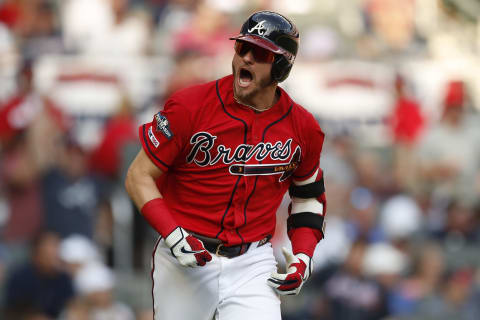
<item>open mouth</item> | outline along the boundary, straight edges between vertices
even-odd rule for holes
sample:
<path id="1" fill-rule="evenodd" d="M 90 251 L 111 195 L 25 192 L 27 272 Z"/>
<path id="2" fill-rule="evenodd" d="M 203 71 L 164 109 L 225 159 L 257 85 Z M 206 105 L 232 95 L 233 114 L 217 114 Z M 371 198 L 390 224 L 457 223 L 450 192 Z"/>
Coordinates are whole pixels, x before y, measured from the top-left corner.
<path id="1" fill-rule="evenodd" d="M 238 81 L 240 86 L 243 87 L 248 87 L 252 81 L 253 79 L 253 75 L 249 70 L 242 68 L 240 68 L 239 75 L 239 79 Z"/>

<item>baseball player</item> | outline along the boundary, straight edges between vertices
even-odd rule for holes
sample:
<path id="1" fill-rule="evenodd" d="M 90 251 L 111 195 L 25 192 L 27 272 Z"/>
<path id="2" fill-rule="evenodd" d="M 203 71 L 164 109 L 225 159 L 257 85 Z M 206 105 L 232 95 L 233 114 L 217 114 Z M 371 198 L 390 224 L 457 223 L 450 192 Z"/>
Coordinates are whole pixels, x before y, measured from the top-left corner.
<path id="1" fill-rule="evenodd" d="M 312 271 L 312 257 L 317 243 L 322 239 L 326 206 L 322 171 L 319 164 L 324 135 L 313 116 L 290 98 L 277 84 L 287 78 L 294 62 L 298 46 L 299 34 L 294 24 L 284 16 L 270 11 L 260 11 L 250 16 L 242 26 L 240 34 L 233 38 L 235 52 L 232 62 L 233 74 L 218 80 L 178 91 L 166 101 L 164 110 L 155 115 L 152 122 L 139 127 L 139 136 L 143 147 L 129 168 L 126 180 L 126 189 L 146 220 L 160 235 L 154 250 L 152 263 L 153 297 L 155 319 L 195 319 L 200 320 L 221 319 L 281 319 L 279 295 L 297 295 Z M 286 273 L 278 273 L 270 241 L 276 226 L 276 212 L 287 189 L 291 197 L 287 226 L 293 252 L 283 249 L 287 265 Z"/>

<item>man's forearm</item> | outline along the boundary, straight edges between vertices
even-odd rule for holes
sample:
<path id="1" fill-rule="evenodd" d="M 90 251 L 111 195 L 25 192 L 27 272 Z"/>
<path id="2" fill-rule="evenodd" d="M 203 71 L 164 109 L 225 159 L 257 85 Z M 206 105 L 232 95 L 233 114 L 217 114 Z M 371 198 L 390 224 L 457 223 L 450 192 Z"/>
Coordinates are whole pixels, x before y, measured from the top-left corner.
<path id="1" fill-rule="evenodd" d="M 128 170 L 125 186 L 128 194 L 140 211 L 145 204 L 153 199 L 162 198 L 162 196 L 157 187 L 155 182 L 152 177 L 148 176 L 144 176 L 140 174 L 136 175 L 134 170 Z"/>
<path id="2" fill-rule="evenodd" d="M 145 204 L 153 199 L 162 198 L 162 196 L 156 185 L 155 179 L 161 176 L 162 172 L 152 164 L 146 155 L 141 151 L 132 163 L 127 173 L 125 181 L 125 187 L 128 194 L 140 211 Z"/>

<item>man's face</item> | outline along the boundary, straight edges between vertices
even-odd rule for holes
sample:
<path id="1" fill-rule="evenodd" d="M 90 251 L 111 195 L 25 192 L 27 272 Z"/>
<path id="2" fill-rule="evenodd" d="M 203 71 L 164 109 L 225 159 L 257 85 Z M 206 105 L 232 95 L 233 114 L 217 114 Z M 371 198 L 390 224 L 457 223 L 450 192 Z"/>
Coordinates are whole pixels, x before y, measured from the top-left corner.
<path id="1" fill-rule="evenodd" d="M 58 269 L 60 265 L 60 259 L 58 253 L 59 249 L 59 245 L 60 239 L 56 234 L 50 233 L 45 233 L 39 241 L 35 248 L 34 253 L 33 259 L 36 266 L 42 273 L 48 274 L 55 273 Z"/>
<path id="2" fill-rule="evenodd" d="M 234 85 L 233 87 L 235 96 L 243 102 L 249 102 L 254 96 L 259 95 L 264 88 L 275 85 L 274 81 L 271 78 L 271 71 L 274 54 L 267 50 L 250 43 L 241 41 L 237 41 L 235 53 L 232 62 L 232 70 L 234 78 Z"/>

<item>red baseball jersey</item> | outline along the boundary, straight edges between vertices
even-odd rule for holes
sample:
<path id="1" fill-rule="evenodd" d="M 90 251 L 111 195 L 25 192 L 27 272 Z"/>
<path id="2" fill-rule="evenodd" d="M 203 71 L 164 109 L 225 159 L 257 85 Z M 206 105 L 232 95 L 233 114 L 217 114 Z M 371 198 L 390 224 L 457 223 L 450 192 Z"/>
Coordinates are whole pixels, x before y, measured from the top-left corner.
<path id="1" fill-rule="evenodd" d="M 165 104 L 164 110 L 155 115 L 152 122 L 140 126 L 139 135 L 144 150 L 154 164 L 164 172 L 157 184 L 174 218 L 183 228 L 205 236 L 216 237 L 230 245 L 256 241 L 274 233 L 276 222 L 276 212 L 293 178 L 300 181 L 308 178 L 318 169 L 324 135 L 313 116 L 290 98 L 284 90 L 279 87 L 280 98 L 272 108 L 259 113 L 248 107 L 237 103 L 233 96 L 233 75 L 218 80 L 182 90 L 173 94 Z"/>

